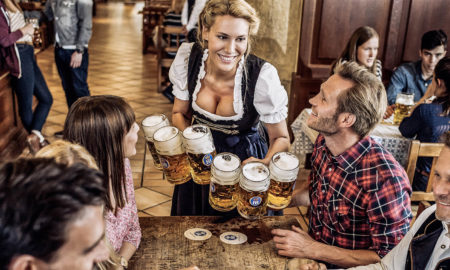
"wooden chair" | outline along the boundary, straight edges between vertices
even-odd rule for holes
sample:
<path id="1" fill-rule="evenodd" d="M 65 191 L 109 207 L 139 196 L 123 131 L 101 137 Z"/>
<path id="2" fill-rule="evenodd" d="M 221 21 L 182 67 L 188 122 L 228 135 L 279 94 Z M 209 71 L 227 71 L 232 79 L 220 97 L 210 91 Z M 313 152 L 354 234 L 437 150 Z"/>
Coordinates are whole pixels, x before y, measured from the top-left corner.
<path id="1" fill-rule="evenodd" d="M 157 52 L 158 50 L 157 69 L 158 73 L 157 80 L 158 92 L 162 92 L 166 86 L 162 83 L 167 81 L 168 71 L 174 59 L 174 55 L 175 55 L 184 39 L 184 35 L 181 27 L 173 26 L 159 26 L 157 30 Z"/>
<path id="2" fill-rule="evenodd" d="M 416 215 L 417 216 L 427 207 L 430 205 L 429 201 L 434 201 L 434 197 L 432 192 L 432 188 L 434 177 L 434 170 L 437 159 L 441 151 L 445 144 L 439 143 L 422 143 L 416 139 L 411 142 L 409 157 L 407 166 L 406 171 L 411 184 L 412 185 L 416 168 L 416 165 L 418 157 L 432 157 L 433 159 L 432 165 L 426 190 L 425 192 L 421 191 L 413 191 L 411 198 L 411 202 L 419 202 L 419 208 Z"/>
<path id="3" fill-rule="evenodd" d="M 162 24 L 164 18 L 164 14 L 168 11 L 172 4 L 172 0 L 146 0 L 143 10 L 139 12 L 143 15 L 143 29 L 142 27 L 143 35 L 143 40 L 142 38 L 143 46 L 143 54 L 146 54 L 148 52 L 157 53 L 157 49 L 155 44 L 153 44 L 153 32 L 156 27 Z"/>

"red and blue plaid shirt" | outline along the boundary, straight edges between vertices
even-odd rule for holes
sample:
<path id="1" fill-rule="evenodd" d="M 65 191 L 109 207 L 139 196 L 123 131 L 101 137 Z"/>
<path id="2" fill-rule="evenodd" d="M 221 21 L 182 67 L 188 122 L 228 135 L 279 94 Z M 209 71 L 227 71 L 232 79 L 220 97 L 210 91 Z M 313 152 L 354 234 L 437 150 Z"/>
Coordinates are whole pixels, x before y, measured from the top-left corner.
<path id="1" fill-rule="evenodd" d="M 368 136 L 338 156 L 333 156 L 326 146 L 324 137 L 320 134 L 316 141 L 312 157 L 312 168 L 309 180 L 310 181 L 309 190 L 311 205 L 309 232 L 312 237 L 318 241 L 331 245 L 353 250 L 358 249 L 374 250 L 381 258 L 397 245 L 409 229 L 409 225 L 412 217 L 410 202 L 411 187 L 405 171 L 390 153 Z"/>

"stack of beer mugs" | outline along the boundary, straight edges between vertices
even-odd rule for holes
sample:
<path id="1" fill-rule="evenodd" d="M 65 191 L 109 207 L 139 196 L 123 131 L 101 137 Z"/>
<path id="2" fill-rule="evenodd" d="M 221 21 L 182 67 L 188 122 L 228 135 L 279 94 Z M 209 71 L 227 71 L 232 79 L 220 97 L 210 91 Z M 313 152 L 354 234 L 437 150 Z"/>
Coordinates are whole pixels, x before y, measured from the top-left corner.
<path id="1" fill-rule="evenodd" d="M 150 152 L 153 159 L 154 164 L 157 169 L 162 170 L 162 169 L 158 154 L 157 155 L 156 149 L 154 145 L 153 138 L 155 131 L 164 126 L 166 126 L 170 125 L 169 121 L 165 115 L 163 114 L 152 114 L 144 119 L 142 122 L 142 127 L 145 137 L 149 151 Z"/>
<path id="2" fill-rule="evenodd" d="M 414 95 L 412 92 L 411 94 L 407 93 L 399 93 L 396 98 L 396 101 L 394 113 L 394 118 L 393 123 L 397 125 L 401 123 L 403 119 L 404 118 L 408 116 L 414 104 Z"/>
<path id="3" fill-rule="evenodd" d="M 191 169 L 191 174 L 194 182 L 198 184 L 204 185 L 210 183 L 211 175 L 211 165 L 216 152 L 214 144 L 210 130 L 207 126 L 203 125 L 193 125 L 186 128 L 182 133 L 183 137 L 183 142 L 186 152 L 188 156 Z"/>
<path id="4" fill-rule="evenodd" d="M 274 155 L 269 165 L 269 168 L 271 176 L 270 185 L 268 193 L 268 207 L 276 210 L 282 209 L 288 206 L 291 200 L 292 196 L 299 169 L 299 161 L 297 157 L 293 154 L 288 152 L 279 152 Z"/>
<path id="5" fill-rule="evenodd" d="M 239 183 L 239 179 L 241 172 L 241 162 L 238 156 L 225 152 L 217 155 L 214 158 L 211 170 L 211 177 L 209 197 L 209 202 L 212 208 L 224 212 L 233 210 L 236 206 L 238 197 Z"/>
<path id="6" fill-rule="evenodd" d="M 182 143 L 180 132 L 175 126 L 164 126 L 155 131 L 153 138 L 156 149 L 159 156 L 163 171 L 169 183 L 176 184 L 182 184 L 190 180 L 191 176 L 188 158 Z"/>

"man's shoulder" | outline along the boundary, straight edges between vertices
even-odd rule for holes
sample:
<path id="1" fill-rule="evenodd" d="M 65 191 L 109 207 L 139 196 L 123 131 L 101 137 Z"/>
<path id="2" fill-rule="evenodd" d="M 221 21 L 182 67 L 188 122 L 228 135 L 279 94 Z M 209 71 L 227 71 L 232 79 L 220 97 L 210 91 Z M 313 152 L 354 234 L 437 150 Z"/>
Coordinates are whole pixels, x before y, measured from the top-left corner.
<path id="1" fill-rule="evenodd" d="M 406 185 L 409 181 L 406 173 L 402 166 L 398 162 L 389 151 L 388 151 L 381 145 L 369 137 L 370 145 L 369 149 L 362 157 L 360 164 L 360 170 L 369 170 L 372 177 L 359 177 L 358 182 L 364 190 L 371 191 L 369 190 L 376 191 L 383 187 L 388 182 L 393 181 L 402 185 Z"/>
<path id="2" fill-rule="evenodd" d="M 410 62 L 404 63 L 397 67 L 398 68 L 394 70 L 395 75 L 396 74 L 400 73 L 409 74 L 416 74 L 417 72 L 417 65 L 419 64 L 420 60 L 415 62 Z"/>

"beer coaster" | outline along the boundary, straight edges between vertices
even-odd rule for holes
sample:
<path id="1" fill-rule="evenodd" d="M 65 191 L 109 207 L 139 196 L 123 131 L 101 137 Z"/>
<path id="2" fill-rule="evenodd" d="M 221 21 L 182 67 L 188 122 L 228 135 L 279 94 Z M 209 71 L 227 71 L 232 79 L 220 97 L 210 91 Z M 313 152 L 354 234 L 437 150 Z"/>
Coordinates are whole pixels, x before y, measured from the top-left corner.
<path id="1" fill-rule="evenodd" d="M 247 237 L 245 234 L 237 232 L 229 231 L 231 232 L 226 232 L 221 234 L 220 236 L 220 240 L 225 243 L 228 244 L 242 244 L 246 242 L 247 241 Z"/>
<path id="2" fill-rule="evenodd" d="M 189 229 L 184 232 L 184 236 L 190 240 L 201 241 L 209 239 L 212 235 L 213 234 L 209 231 L 205 229 L 199 228 L 193 228 Z"/>

